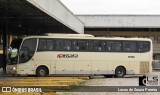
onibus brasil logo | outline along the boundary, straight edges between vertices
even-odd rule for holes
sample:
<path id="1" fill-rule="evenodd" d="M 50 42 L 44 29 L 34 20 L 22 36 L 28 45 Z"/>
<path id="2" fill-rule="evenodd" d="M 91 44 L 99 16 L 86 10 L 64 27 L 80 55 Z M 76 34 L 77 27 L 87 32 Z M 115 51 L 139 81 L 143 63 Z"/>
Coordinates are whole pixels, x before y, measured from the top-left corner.
<path id="1" fill-rule="evenodd" d="M 42 89 L 40 88 L 26 88 L 20 87 L 22 88 L 18 87 L 19 88 L 15 87 L 2 87 L 2 92 L 42 92 Z"/>

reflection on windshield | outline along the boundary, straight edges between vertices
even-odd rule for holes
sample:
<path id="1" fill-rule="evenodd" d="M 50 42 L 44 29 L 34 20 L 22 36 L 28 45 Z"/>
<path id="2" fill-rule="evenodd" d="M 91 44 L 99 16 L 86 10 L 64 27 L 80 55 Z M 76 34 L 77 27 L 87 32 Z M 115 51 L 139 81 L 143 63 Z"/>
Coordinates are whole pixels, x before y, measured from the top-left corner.
<path id="1" fill-rule="evenodd" d="M 10 53 L 8 55 L 8 64 L 16 64 L 18 59 L 18 49 L 12 49 Z"/>
<path id="2" fill-rule="evenodd" d="M 23 39 L 15 39 L 11 42 L 11 46 L 8 51 L 10 51 L 8 55 L 8 65 L 13 64 L 17 64 L 18 58 L 18 53 L 22 40 Z"/>
<path id="3" fill-rule="evenodd" d="M 13 58 L 17 56 L 18 50 L 19 49 L 12 49 L 11 54 L 11 58 Z"/>

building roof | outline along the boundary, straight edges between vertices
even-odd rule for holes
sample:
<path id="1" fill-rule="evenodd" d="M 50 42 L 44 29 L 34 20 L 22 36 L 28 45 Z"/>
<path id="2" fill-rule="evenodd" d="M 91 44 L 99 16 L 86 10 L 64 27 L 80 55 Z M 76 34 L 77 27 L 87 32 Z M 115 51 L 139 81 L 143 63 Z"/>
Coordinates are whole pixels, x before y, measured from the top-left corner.
<path id="1" fill-rule="evenodd" d="M 80 20 L 84 22 L 85 26 L 85 28 L 160 28 L 160 15 L 77 15 L 77 16 Z"/>

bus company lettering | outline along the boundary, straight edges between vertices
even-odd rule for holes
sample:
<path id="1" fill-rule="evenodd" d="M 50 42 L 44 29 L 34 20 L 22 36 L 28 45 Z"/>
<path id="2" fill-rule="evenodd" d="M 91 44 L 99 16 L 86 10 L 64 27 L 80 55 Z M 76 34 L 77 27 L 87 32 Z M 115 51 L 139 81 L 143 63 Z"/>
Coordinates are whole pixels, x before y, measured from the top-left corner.
<path id="1" fill-rule="evenodd" d="M 58 53 L 57 58 L 78 58 L 78 54 L 59 54 Z"/>

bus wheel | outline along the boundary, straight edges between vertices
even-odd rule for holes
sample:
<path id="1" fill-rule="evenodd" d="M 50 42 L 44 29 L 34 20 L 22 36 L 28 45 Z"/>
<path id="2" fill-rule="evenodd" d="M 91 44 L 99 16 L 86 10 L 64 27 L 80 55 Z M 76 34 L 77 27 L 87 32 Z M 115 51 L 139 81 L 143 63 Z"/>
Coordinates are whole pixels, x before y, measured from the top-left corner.
<path id="1" fill-rule="evenodd" d="M 47 68 L 42 66 L 43 67 L 38 67 L 36 71 L 36 76 L 41 77 L 47 76 L 48 75 L 48 71 Z"/>
<path id="2" fill-rule="evenodd" d="M 126 73 L 126 69 L 125 68 L 120 66 L 121 67 L 117 67 L 115 71 L 115 77 L 120 78 L 124 77 L 124 76 Z"/>

